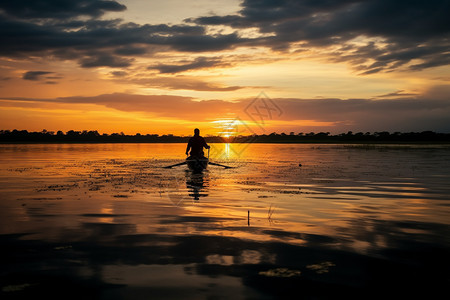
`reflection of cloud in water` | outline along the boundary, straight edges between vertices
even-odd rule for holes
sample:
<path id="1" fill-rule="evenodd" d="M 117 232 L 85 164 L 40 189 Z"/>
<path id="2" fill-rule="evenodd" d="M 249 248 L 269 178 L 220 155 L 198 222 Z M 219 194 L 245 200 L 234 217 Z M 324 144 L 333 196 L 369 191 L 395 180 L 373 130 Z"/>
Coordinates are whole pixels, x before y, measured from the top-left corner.
<path id="1" fill-rule="evenodd" d="M 312 242 L 307 245 L 295 245 L 288 242 L 272 241 L 261 242 L 225 236 L 156 234 L 137 234 L 138 228 L 132 224 L 114 224 L 84 223 L 79 230 L 61 230 L 59 238 L 54 241 L 23 239 L 20 235 L 0 236 L 0 241 L 9 245 L 3 254 L 15 261 L 14 266 L 29 274 L 28 280 L 40 288 L 47 288 L 52 276 L 58 276 L 58 287 L 52 287 L 56 293 L 69 286 L 68 292 L 75 288 L 86 291 L 86 287 L 93 284 L 103 296 L 114 291 L 139 292 L 143 296 L 151 296 L 155 289 L 166 292 L 165 287 L 173 289 L 174 295 L 197 288 L 205 289 L 214 294 L 229 284 L 231 289 L 275 296 L 301 289 L 303 295 L 323 297 L 337 293 L 354 295 L 364 290 L 374 290 L 381 295 L 394 289 L 403 291 L 406 295 L 414 293 L 424 281 L 444 286 L 445 276 L 440 275 L 449 261 L 446 254 L 430 248 L 429 255 L 416 259 L 412 265 L 399 261 L 388 261 L 375 255 L 368 256 L 331 247 L 326 237 L 308 237 Z M 397 250 L 399 257 L 410 257 L 417 254 L 415 249 L 426 249 L 428 244 L 424 243 L 419 247 L 410 248 L 410 243 Z M 33 262 L 38 262 L 45 269 L 53 270 L 53 275 L 35 271 Z M 185 222 L 197 221 L 203 223 L 214 220 L 186 218 Z M 213 281 L 217 289 L 207 288 Z M 30 293 L 35 292 L 34 287 L 27 287 Z M 29 249 L 33 249 L 33 256 L 27 255 Z M 350 277 L 352 282 L 352 288 L 347 285 Z M 17 260 L 25 256 L 27 260 Z M 430 260 L 437 262 L 429 265 Z"/>

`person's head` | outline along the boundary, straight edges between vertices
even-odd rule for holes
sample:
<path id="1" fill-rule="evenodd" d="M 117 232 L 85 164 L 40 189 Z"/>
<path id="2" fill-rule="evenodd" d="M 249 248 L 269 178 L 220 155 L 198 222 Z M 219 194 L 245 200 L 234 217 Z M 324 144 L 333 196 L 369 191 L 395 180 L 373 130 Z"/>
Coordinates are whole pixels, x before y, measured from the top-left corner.
<path id="1" fill-rule="evenodd" d="M 200 130 L 197 128 L 195 128 L 194 131 L 194 135 L 197 136 L 200 134 Z"/>

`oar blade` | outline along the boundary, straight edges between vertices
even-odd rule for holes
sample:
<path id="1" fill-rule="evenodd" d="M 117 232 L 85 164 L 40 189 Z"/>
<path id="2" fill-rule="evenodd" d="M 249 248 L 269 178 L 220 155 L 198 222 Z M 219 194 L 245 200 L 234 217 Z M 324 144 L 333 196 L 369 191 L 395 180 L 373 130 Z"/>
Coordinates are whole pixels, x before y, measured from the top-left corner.
<path id="1" fill-rule="evenodd" d="M 176 164 L 163 167 L 164 168 L 168 169 L 174 167 L 179 166 L 187 163 L 185 162 L 180 162 L 182 163 L 178 163 Z"/>
<path id="2" fill-rule="evenodd" d="M 209 162 L 210 165 L 213 165 L 223 167 L 227 169 L 231 168 L 235 168 L 233 167 L 224 165 L 212 162 Z"/>

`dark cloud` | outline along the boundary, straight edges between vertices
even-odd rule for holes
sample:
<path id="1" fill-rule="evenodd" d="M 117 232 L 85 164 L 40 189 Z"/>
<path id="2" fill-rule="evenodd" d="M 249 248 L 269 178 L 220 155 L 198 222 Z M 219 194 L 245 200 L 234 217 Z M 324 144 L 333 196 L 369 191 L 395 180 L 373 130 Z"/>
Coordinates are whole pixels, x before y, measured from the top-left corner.
<path id="1" fill-rule="evenodd" d="M 29 71 L 25 73 L 24 73 L 22 77 L 22 79 L 27 80 L 36 81 L 41 80 L 43 76 L 51 74 L 53 74 L 53 72 L 43 71 Z"/>
<path id="2" fill-rule="evenodd" d="M 403 91 L 403 90 L 399 90 L 397 91 L 381 95 L 374 97 L 375 98 L 380 98 L 384 99 L 391 98 L 408 97 L 414 97 L 419 95 L 414 93 L 409 93 Z"/>
<path id="3" fill-rule="evenodd" d="M 114 12 L 126 10 L 126 6 L 114 1 L 92 0 L 79 0 L 75 1 L 71 0 L 47 0 L 43 1 L 35 0 L 2 0 L 0 3 L 0 11 L 3 11 L 5 14 L 19 18 L 49 18 L 64 19 L 82 16 L 98 17 L 109 11 L 113 11 Z"/>
<path id="4" fill-rule="evenodd" d="M 133 60 L 133 59 L 118 57 L 106 54 L 99 54 L 97 55 L 81 59 L 80 64 L 81 66 L 85 68 L 104 67 L 113 67 L 111 68 L 120 67 L 126 67 L 130 66 Z"/>
<path id="5" fill-rule="evenodd" d="M 182 62 L 179 64 L 170 64 L 172 65 L 165 64 L 161 64 L 154 66 L 148 68 L 151 69 L 157 69 L 161 73 L 169 73 L 173 74 L 191 70 L 208 68 L 220 65 L 223 65 L 220 60 L 220 58 L 212 57 L 214 58 L 202 57 L 197 57 L 194 61 L 186 63 L 187 62 Z"/>
<path id="6" fill-rule="evenodd" d="M 128 74 L 127 72 L 123 71 L 112 71 L 114 72 L 109 73 L 113 76 L 118 78 L 127 76 Z"/>
<path id="7" fill-rule="evenodd" d="M 127 46 L 126 47 L 122 47 L 115 50 L 114 53 L 118 54 L 119 55 L 128 56 L 141 55 L 147 53 L 147 49 L 143 47 Z"/>
<path id="8" fill-rule="evenodd" d="M 44 1 L 24 0 L 5 0 L 0 3 L 0 55 L 12 57 L 26 57 L 30 55 L 51 56 L 78 61 L 82 67 L 110 66 L 115 67 L 129 66 L 132 62 L 130 56 L 150 55 L 157 51 L 174 50 L 184 52 L 213 52 L 232 49 L 241 46 L 265 46 L 282 52 L 297 44 L 305 49 L 318 48 L 334 62 L 348 62 L 362 74 L 385 72 L 407 67 L 413 70 L 418 70 L 450 64 L 450 19 L 447 14 L 450 9 L 450 0 L 409 1 L 373 0 L 344 0 L 340 1 L 322 0 L 243 0 L 239 13 L 223 16 L 207 16 L 186 19 L 184 23 L 176 25 L 158 24 L 154 25 L 127 23 L 119 19 L 99 19 L 104 13 L 125 10 L 125 6 L 116 1 L 86 0 L 48 0 Z M 213 34 L 206 30 L 207 26 L 231 26 L 232 32 Z M 258 31 L 262 35 L 251 38 L 243 37 L 238 30 L 250 28 Z M 357 37 L 367 38 L 354 43 Z M 91 52 L 104 53 L 92 56 Z M 169 66 L 167 73 L 172 73 Z"/>
<path id="9" fill-rule="evenodd" d="M 416 60 L 422 61 L 413 65 L 411 69 L 422 69 L 442 65 L 450 64 L 450 19 L 447 14 L 450 9 L 450 1 L 446 0 L 417 1 L 361 0 L 330 1 L 326 0 L 309 1 L 283 0 L 279 1 L 265 0 L 244 0 L 240 13 L 235 15 L 202 17 L 185 20 L 201 25 L 226 25 L 235 28 L 246 28 L 255 27 L 262 33 L 269 33 L 273 36 L 258 40 L 259 44 L 269 46 L 275 49 L 285 49 L 292 43 L 302 42 L 307 47 L 313 47 L 340 46 L 340 50 L 332 53 L 336 60 L 347 61 L 358 67 L 366 74 L 392 70 Z M 349 42 L 356 37 L 376 38 L 382 40 L 382 46 L 369 42 L 365 45 L 354 45 Z"/>
<path id="10" fill-rule="evenodd" d="M 152 25 L 147 24 L 141 25 L 116 19 L 109 20 L 97 19 L 103 12 L 122 10 L 126 8 L 113 1 L 90 1 L 5 1 L 0 4 L 0 37 L 2 41 L 0 48 L 0 55 L 12 57 L 26 57 L 30 55 L 51 56 L 79 61 L 82 67 L 113 66 L 127 66 L 132 62 L 125 56 L 137 56 L 144 55 L 154 47 L 167 47 L 180 51 L 195 52 L 216 51 L 233 48 L 242 41 L 236 33 L 207 35 L 203 26 L 182 24 L 178 25 L 168 25 L 164 24 Z M 101 55 L 89 55 L 93 51 L 108 53 Z"/>
<path id="11" fill-rule="evenodd" d="M 0 55 L 12 57 L 26 57 L 30 55 L 49 56 L 54 56 L 64 59 L 75 60 L 79 62 L 81 66 L 87 68 L 104 66 L 117 67 L 125 67 L 130 65 L 133 60 L 130 56 L 143 55 L 153 46 L 172 46 L 178 48 L 183 48 L 183 44 L 202 38 L 197 36 L 202 34 L 204 29 L 198 26 L 139 25 L 131 23 L 121 23 L 116 20 L 103 21 L 97 20 L 85 21 L 82 28 L 64 28 L 65 22 L 59 23 L 60 27 L 50 24 L 8 19 L 0 19 L 0 35 L 2 42 L 0 46 Z M 216 37 L 212 40 L 203 42 L 206 46 L 210 42 L 210 48 L 216 48 L 222 43 L 214 44 L 213 40 L 221 37 Z M 184 40 L 170 41 L 177 35 L 185 35 Z M 185 46 L 193 48 L 197 46 Z M 74 26 L 71 22 L 69 26 Z"/>
<path id="12" fill-rule="evenodd" d="M 338 99 L 273 99 L 283 111 L 282 119 L 287 120 L 313 120 L 323 122 L 331 122 L 336 125 L 328 128 L 328 131 L 335 131 L 334 127 L 338 128 L 342 131 L 348 130 L 369 131 L 415 131 L 432 130 L 442 132 L 450 132 L 450 123 L 447 116 L 450 114 L 450 98 L 445 99 L 421 96 L 419 97 L 404 97 L 380 99 L 350 99 L 346 100 Z"/>
<path id="13" fill-rule="evenodd" d="M 216 35 L 208 35 L 204 34 L 200 35 L 174 35 L 167 39 L 165 44 L 166 44 L 177 50 L 181 51 L 192 52 L 198 52 L 219 51 L 233 48 L 237 46 L 242 45 L 250 40 L 239 37 L 237 33 L 230 33 L 232 34 Z"/>

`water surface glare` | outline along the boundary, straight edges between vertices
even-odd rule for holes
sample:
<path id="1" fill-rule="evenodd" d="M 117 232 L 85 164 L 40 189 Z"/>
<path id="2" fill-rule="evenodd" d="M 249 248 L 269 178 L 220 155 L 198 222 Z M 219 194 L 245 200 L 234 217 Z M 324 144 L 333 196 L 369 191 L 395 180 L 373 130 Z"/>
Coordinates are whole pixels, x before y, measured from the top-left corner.
<path id="1" fill-rule="evenodd" d="M 448 271 L 450 264 L 450 145 L 330 145 L 308 144 L 214 144 L 209 155 L 212 162 L 233 166 L 229 170 L 211 164 L 205 172 L 193 173 L 184 165 L 168 169 L 162 167 L 184 161 L 185 144 L 38 144 L 34 145 L 0 145 L 0 244 L 2 251 L 0 281 L 2 298 L 44 295 L 48 298 L 99 299 L 204 299 L 209 298 L 268 299 L 294 296 L 299 299 L 327 299 L 342 296 L 361 299 L 384 297 L 386 293 L 404 298 L 433 298 L 445 292 L 450 282 Z"/>

